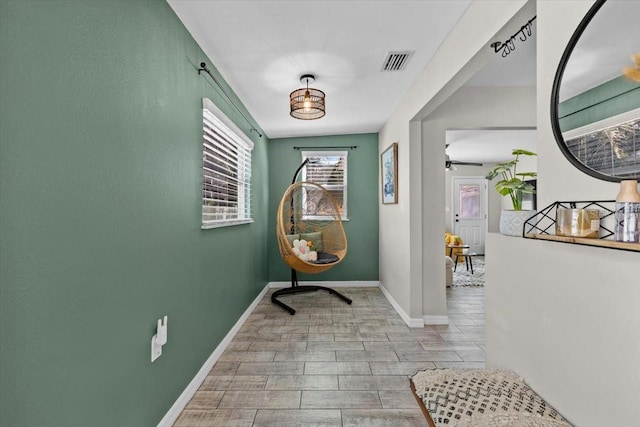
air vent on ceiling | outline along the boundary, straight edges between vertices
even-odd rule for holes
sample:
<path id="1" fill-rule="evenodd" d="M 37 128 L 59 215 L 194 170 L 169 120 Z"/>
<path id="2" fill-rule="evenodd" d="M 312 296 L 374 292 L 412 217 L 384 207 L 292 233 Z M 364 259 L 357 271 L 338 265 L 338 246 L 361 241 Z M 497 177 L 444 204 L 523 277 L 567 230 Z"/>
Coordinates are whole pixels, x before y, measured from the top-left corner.
<path id="1" fill-rule="evenodd" d="M 381 71 L 402 71 L 405 67 L 411 57 L 414 53 L 414 51 L 400 51 L 396 52 L 388 52 L 387 56 L 385 57 Z"/>

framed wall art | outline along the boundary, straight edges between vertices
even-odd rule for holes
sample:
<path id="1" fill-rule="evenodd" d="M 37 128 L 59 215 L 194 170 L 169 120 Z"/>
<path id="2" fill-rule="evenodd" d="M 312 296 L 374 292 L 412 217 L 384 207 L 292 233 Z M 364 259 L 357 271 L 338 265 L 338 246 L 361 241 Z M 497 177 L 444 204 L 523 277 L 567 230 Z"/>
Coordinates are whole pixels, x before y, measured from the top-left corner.
<path id="1" fill-rule="evenodd" d="M 384 150 L 381 154 L 382 204 L 398 204 L 398 143 L 393 143 L 390 147 Z"/>

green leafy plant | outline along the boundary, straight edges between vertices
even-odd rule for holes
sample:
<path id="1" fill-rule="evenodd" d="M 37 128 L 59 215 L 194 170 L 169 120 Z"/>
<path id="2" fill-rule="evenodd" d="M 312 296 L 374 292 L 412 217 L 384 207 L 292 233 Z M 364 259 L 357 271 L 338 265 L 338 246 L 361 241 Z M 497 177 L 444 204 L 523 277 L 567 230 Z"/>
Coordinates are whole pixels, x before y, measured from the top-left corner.
<path id="1" fill-rule="evenodd" d="M 486 175 L 486 179 L 492 180 L 498 176 L 503 178 L 496 183 L 495 187 L 497 192 L 503 196 L 509 196 L 512 202 L 514 210 L 518 211 L 522 211 L 522 202 L 523 194 L 535 194 L 535 187 L 522 179 L 528 177 L 533 178 L 537 176 L 537 172 L 517 172 L 517 165 L 519 161 L 519 157 L 524 155 L 529 156 L 536 156 L 536 153 L 522 149 L 514 149 L 511 153 L 516 157 L 509 161 L 497 165 Z"/>

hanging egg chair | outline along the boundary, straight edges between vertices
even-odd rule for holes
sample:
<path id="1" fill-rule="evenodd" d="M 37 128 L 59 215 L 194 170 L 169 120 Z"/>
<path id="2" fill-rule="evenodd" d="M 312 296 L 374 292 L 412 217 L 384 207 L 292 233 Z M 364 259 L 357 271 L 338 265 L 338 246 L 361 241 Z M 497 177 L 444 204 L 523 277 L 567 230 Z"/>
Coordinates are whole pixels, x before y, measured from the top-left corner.
<path id="1" fill-rule="evenodd" d="M 347 240 L 338 207 L 330 192 L 321 186 L 312 182 L 295 182 L 298 171 L 307 163 L 305 162 L 297 171 L 292 185 L 287 188 L 278 206 L 276 233 L 280 253 L 284 263 L 291 268 L 291 287 L 275 291 L 271 297 L 271 301 L 294 315 L 296 311 L 276 298 L 284 295 L 322 290 L 338 297 L 351 304 L 351 300 L 333 289 L 322 286 L 299 286 L 297 279 L 297 272 L 314 274 L 323 272 L 332 268 L 343 260 L 347 252 Z"/>

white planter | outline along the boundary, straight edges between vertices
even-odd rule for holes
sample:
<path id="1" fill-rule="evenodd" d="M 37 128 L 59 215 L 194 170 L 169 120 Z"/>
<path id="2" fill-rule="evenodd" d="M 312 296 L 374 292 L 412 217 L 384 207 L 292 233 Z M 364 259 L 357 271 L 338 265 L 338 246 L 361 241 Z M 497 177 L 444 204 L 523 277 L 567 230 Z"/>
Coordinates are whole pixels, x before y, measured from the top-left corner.
<path id="1" fill-rule="evenodd" d="M 500 232 L 502 235 L 522 237 L 524 224 L 526 220 L 536 214 L 536 210 L 525 210 L 521 211 L 507 210 L 502 210 L 500 218 Z"/>

